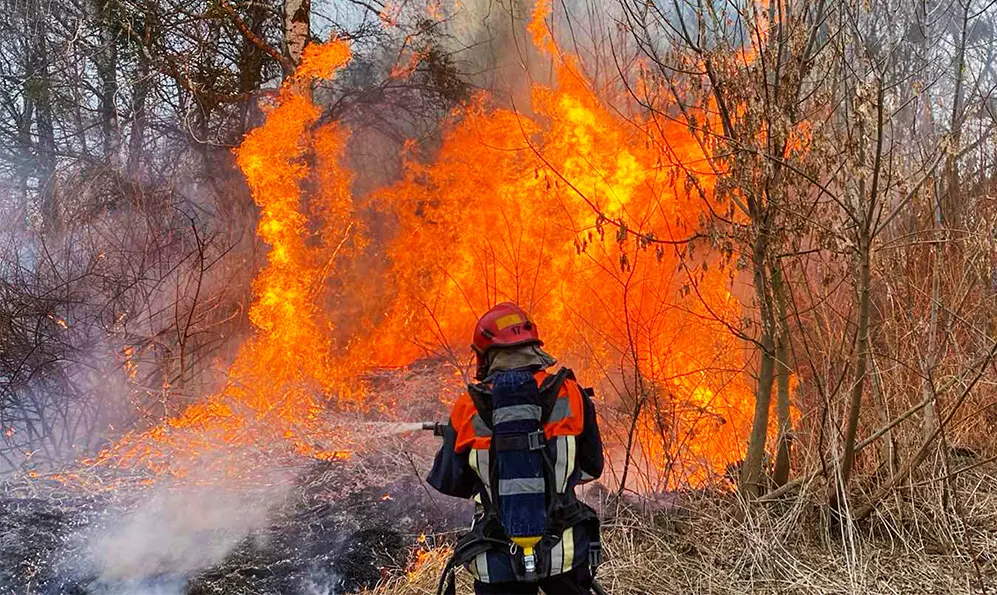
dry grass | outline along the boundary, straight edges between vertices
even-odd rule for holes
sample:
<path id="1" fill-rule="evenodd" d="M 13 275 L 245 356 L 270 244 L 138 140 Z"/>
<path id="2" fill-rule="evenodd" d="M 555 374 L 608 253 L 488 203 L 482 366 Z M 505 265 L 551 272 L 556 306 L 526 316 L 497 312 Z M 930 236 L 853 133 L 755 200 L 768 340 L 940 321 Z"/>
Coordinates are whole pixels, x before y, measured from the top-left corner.
<path id="1" fill-rule="evenodd" d="M 692 494 L 684 498 L 682 509 L 649 511 L 631 503 L 605 511 L 604 541 L 609 561 L 599 569 L 599 582 L 613 595 L 713 593 L 720 594 L 764 593 L 837 594 L 932 594 L 997 592 L 997 478 L 992 469 L 958 479 L 956 497 L 951 499 L 946 510 L 928 489 L 918 489 L 918 500 L 900 492 L 863 526 L 831 524 L 819 497 L 824 488 L 814 485 L 800 497 L 767 505 L 745 516 L 743 505 L 731 494 Z M 440 554 L 429 556 L 409 575 L 392 577 L 367 595 L 421 595 L 434 593 L 445 558 Z M 469 576 L 461 570 L 458 592 L 471 593 Z"/>

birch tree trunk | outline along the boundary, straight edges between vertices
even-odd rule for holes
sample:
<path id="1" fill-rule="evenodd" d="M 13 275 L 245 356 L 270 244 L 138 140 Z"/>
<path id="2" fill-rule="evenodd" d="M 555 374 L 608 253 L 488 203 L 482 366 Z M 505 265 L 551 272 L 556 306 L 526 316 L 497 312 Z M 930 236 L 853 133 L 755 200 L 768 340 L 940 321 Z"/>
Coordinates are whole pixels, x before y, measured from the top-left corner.
<path id="1" fill-rule="evenodd" d="M 310 37 L 310 0 L 286 0 L 284 4 L 284 33 L 286 57 L 289 59 L 290 65 L 285 65 L 284 74 L 285 78 L 293 74 L 288 69 L 300 63 L 304 48 Z"/>

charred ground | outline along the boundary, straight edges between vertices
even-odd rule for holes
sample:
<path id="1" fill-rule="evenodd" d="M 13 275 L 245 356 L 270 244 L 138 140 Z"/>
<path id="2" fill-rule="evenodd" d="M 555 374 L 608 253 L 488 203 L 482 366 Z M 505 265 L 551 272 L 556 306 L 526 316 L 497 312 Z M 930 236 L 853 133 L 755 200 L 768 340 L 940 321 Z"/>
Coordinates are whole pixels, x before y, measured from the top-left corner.
<path id="1" fill-rule="evenodd" d="M 471 516 L 471 503 L 444 498 L 422 482 L 437 444 L 433 437 L 421 432 L 397 431 L 404 426 L 375 411 L 329 413 L 340 422 L 329 435 L 315 439 L 353 446 L 347 457 L 319 461 L 280 450 L 249 453 L 234 451 L 231 461 L 212 461 L 211 473 L 226 469 L 230 477 L 165 478 L 149 472 L 73 462 L 54 474 L 20 474 L 0 484 L 0 592 L 33 594 L 232 593 L 246 594 L 291 593 L 317 594 L 350 593 L 376 586 L 389 577 L 403 575 L 414 564 L 417 550 L 448 541 Z M 434 359 L 404 369 L 374 371 L 364 379 L 374 402 L 392 403 L 393 412 L 417 420 L 441 419 L 443 406 L 434 396 L 453 383 L 453 374 Z M 264 500 L 265 513 L 258 522 L 215 517 L 214 492 L 222 499 L 238 493 L 235 503 Z M 137 514 L 170 516 L 174 518 L 138 526 L 139 531 L 163 534 L 128 537 L 143 543 L 112 543 L 108 556 L 98 552 L 122 526 L 133 522 Z M 165 547 L 150 547 L 151 557 L 111 571 L 103 564 L 124 548 L 136 548 L 156 539 L 171 544 Z M 181 552 L 171 552 L 170 547 L 187 547 L 204 552 L 205 562 Z M 163 494 L 177 494 L 177 500 L 151 507 L 150 501 Z"/>
<path id="2" fill-rule="evenodd" d="M 404 572 L 412 562 L 413 549 L 420 545 L 420 536 L 443 536 L 459 527 L 469 512 L 462 502 L 430 497 L 415 477 L 357 489 L 346 489 L 356 472 L 349 462 L 316 462 L 302 472 L 292 496 L 275 510 L 266 526 L 257 528 L 240 540 L 222 562 L 186 576 L 150 568 L 147 575 L 108 581 L 91 559 L 84 536 L 97 534 L 119 520 L 131 504 L 121 494 L 76 494 L 61 483 L 42 479 L 4 484 L 6 496 L 0 500 L 0 556 L 4 561 L 0 574 L 0 585 L 6 593 L 75 594 L 158 592 L 196 595 L 214 593 L 264 594 L 269 593 L 349 593 L 376 586 L 386 577 Z M 208 542 L 215 537 L 208 530 L 201 538 Z"/>

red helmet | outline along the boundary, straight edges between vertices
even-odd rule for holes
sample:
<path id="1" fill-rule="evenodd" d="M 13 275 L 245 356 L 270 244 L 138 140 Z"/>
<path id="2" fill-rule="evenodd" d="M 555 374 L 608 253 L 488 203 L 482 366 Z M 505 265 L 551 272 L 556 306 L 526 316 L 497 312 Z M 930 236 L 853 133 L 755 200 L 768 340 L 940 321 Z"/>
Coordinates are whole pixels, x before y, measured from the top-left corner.
<path id="1" fill-rule="evenodd" d="M 493 307 L 480 318 L 476 325 L 473 337 L 472 348 L 479 356 L 483 356 L 493 347 L 507 347 L 530 344 L 542 345 L 536 325 L 530 320 L 527 313 L 514 303 L 504 302 Z"/>

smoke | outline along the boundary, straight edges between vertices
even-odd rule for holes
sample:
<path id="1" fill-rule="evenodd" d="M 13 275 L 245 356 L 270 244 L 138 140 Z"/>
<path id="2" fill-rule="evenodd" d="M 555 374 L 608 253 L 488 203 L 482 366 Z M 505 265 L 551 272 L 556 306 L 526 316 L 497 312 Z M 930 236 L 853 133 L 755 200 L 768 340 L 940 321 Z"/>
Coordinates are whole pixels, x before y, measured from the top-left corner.
<path id="1" fill-rule="evenodd" d="M 316 573 L 316 575 L 304 580 L 301 586 L 301 595 L 335 595 L 337 592 L 337 588 L 342 582 L 340 578 L 337 574 L 333 573 L 322 574 Z"/>
<path id="2" fill-rule="evenodd" d="M 447 23 L 448 31 L 455 41 L 451 49 L 463 63 L 462 68 L 470 82 L 478 87 L 486 89 L 494 96 L 508 99 L 514 105 L 521 109 L 528 110 L 530 105 L 530 85 L 541 73 L 542 60 L 532 42 L 526 28 L 530 20 L 534 2 L 530 0 L 472 0 L 460 3 Z"/>
<path id="3" fill-rule="evenodd" d="M 180 593 L 188 578 L 225 560 L 238 545 L 266 527 L 274 509 L 284 502 L 293 486 L 293 477 L 279 468 L 252 466 L 253 483 L 221 479 L 216 475 L 186 477 L 181 481 L 159 481 L 137 505 L 116 515 L 110 515 L 104 527 L 86 537 L 86 547 L 96 578 L 94 586 L 98 591 L 110 595 L 141 592 Z"/>
<path id="4" fill-rule="evenodd" d="M 202 213 L 209 211 L 207 192 L 192 188 L 182 194 L 165 192 L 143 205 L 124 204 L 62 223 L 58 233 L 41 233 L 22 224 L 23 208 L 0 204 L 0 335 L 5 356 L 0 364 L 0 392 L 4 393 L 0 416 L 0 475 L 19 470 L 44 472 L 94 453 L 105 440 L 127 429 L 144 427 L 198 395 L 210 392 L 223 380 L 216 364 L 230 359 L 245 323 L 237 316 L 248 294 L 254 266 L 247 266 L 248 250 L 236 249 L 241 239 L 228 231 L 249 226 L 233 214 L 227 228 Z M 80 202 L 103 203 L 88 187 L 77 197 Z"/>

